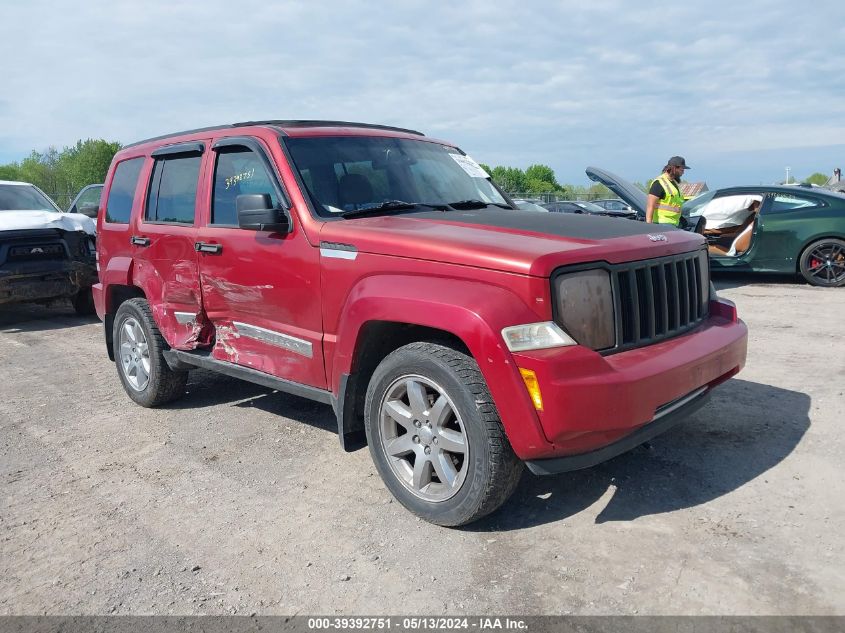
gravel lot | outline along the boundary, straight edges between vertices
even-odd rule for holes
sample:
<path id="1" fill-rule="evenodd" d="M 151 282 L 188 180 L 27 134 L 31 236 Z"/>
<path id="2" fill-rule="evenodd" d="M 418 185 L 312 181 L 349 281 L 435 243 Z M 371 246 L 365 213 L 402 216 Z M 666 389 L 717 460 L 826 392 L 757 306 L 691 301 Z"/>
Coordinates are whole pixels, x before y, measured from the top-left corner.
<path id="1" fill-rule="evenodd" d="M 845 614 L 845 495 L 842 426 L 845 421 L 845 289 L 823 290 L 783 280 L 722 278 L 717 285 L 723 295 L 735 301 L 751 330 L 746 370 L 718 389 L 709 405 L 673 431 L 600 467 L 551 478 L 538 478 L 526 473 L 514 497 L 496 514 L 463 530 L 443 529 L 417 520 L 388 496 L 365 450 L 346 455 L 339 449 L 331 408 L 210 373 L 195 371 L 186 397 L 167 409 L 143 410 L 127 398 L 104 351 L 100 322 L 76 317 L 67 306 L 0 307 L 0 614 L 355 614 Z"/>

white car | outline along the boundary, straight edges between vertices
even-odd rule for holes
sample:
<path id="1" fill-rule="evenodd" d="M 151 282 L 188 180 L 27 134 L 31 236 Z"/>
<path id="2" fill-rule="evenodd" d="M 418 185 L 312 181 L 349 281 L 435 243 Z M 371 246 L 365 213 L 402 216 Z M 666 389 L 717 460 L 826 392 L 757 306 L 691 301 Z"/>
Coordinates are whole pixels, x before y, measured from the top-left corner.
<path id="1" fill-rule="evenodd" d="M 24 302 L 46 302 L 64 298 L 70 299 L 79 314 L 93 313 L 93 302 L 91 298 L 91 286 L 97 279 L 95 259 L 95 225 L 92 219 L 80 213 L 65 213 L 43 192 L 33 184 L 13 181 L 0 181 L 0 304 Z"/>

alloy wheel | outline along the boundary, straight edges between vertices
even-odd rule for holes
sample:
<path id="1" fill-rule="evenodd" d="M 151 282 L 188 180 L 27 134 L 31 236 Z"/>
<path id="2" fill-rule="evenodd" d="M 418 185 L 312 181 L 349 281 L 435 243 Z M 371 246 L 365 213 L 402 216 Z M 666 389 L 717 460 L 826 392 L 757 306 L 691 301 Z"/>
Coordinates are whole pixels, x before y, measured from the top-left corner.
<path id="1" fill-rule="evenodd" d="M 381 447 L 393 472 L 401 483 L 418 498 L 431 502 L 445 501 L 457 493 L 465 481 L 469 462 L 469 443 L 465 427 L 452 401 L 446 392 L 433 381 L 418 375 L 405 375 L 395 380 L 385 391 L 380 404 L 380 433 Z"/>
<path id="2" fill-rule="evenodd" d="M 136 391 L 142 391 L 147 387 L 150 377 L 150 361 L 148 341 L 140 324 L 134 317 L 129 317 L 124 321 L 120 330 L 119 341 L 120 360 L 123 373 L 130 387 Z"/>
<path id="3" fill-rule="evenodd" d="M 845 247 L 838 243 L 825 241 L 818 244 L 811 252 L 807 260 L 807 273 L 821 285 L 837 285 L 845 281 Z"/>

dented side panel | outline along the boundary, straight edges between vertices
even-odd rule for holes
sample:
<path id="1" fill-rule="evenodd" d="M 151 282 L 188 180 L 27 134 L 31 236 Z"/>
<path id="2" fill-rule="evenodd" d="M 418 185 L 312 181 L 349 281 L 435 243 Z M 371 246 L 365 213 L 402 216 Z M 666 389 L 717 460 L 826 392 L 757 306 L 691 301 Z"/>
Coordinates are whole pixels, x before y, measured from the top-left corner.
<path id="1" fill-rule="evenodd" d="M 128 245 L 126 252 L 132 259 L 132 284 L 142 289 L 152 309 L 153 317 L 167 343 L 175 349 L 190 350 L 210 344 L 211 331 L 203 310 L 195 242 L 197 235 L 196 222 L 203 216 L 207 202 L 207 186 L 204 179 L 206 155 L 204 156 L 195 198 L 194 224 L 170 222 L 148 222 L 144 219 L 154 162 L 149 159 L 141 173 L 139 191 L 134 202 L 132 218 L 126 238 Z"/>
<path id="2" fill-rule="evenodd" d="M 311 247 L 298 227 L 287 236 L 222 227 L 200 228 L 200 240 L 222 245 L 220 254 L 200 253 L 199 260 L 204 308 L 215 330 L 213 356 L 218 359 L 250 367 L 278 377 L 324 389 L 327 383 L 322 350 L 322 328 L 318 250 Z"/>
<path id="3" fill-rule="evenodd" d="M 194 248 L 195 231 L 193 227 L 148 224 L 142 227 L 142 236 L 150 240 L 148 246 L 133 245 L 133 283 L 144 291 L 153 313 L 154 318 L 166 341 L 173 348 L 184 350 L 194 349 L 203 342 L 203 329 L 206 323 L 202 310 L 202 302 L 196 256 Z M 193 315 L 192 319 L 185 318 L 184 314 Z"/>
<path id="4" fill-rule="evenodd" d="M 292 209 L 293 224 L 288 234 L 240 229 L 236 227 L 211 224 L 210 210 L 213 192 L 216 152 L 209 152 L 205 166 L 205 199 L 201 206 L 204 216 L 199 220 L 198 241 L 218 245 L 220 253 L 203 252 L 198 255 L 204 311 L 212 325 L 214 336 L 213 357 L 248 367 L 291 381 L 324 389 L 327 383 L 323 352 L 319 251 L 310 244 L 296 209 Z M 269 157 L 279 148 L 274 132 L 266 131 L 257 137 Z M 275 157 L 275 169 L 266 176 L 277 181 L 286 166 L 281 157 Z M 240 135 L 239 129 L 218 135 Z"/>

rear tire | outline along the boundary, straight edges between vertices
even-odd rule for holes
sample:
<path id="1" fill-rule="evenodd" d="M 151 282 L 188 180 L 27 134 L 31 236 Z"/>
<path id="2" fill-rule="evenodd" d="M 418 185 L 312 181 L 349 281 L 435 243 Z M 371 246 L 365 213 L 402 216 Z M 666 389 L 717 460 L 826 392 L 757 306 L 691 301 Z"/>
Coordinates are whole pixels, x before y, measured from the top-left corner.
<path id="1" fill-rule="evenodd" d="M 804 279 L 811 285 L 826 287 L 839 287 L 845 285 L 845 241 L 834 238 L 826 238 L 810 244 L 802 253 L 799 260 L 799 270 Z"/>
<path id="2" fill-rule="evenodd" d="M 184 394 L 188 376 L 188 371 L 172 371 L 163 356 L 163 352 L 169 349 L 154 320 L 148 302 L 142 298 L 133 298 L 121 304 L 115 316 L 113 328 L 113 349 L 119 377 L 128 395 L 138 404 L 145 407 L 155 407 L 171 402 Z"/>
<path id="3" fill-rule="evenodd" d="M 458 526 L 472 522 L 496 510 L 511 496 L 519 481 L 523 465 L 514 453 L 503 430 L 497 411 L 480 370 L 472 357 L 446 346 L 428 342 L 417 342 L 397 349 L 384 359 L 374 372 L 367 391 L 365 407 L 365 424 L 370 453 L 378 471 L 393 496 L 412 513 L 432 523 L 444 526 Z"/>

